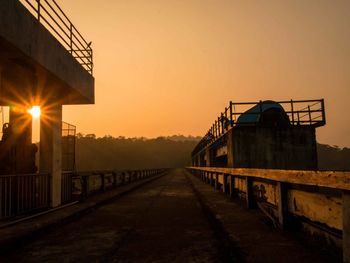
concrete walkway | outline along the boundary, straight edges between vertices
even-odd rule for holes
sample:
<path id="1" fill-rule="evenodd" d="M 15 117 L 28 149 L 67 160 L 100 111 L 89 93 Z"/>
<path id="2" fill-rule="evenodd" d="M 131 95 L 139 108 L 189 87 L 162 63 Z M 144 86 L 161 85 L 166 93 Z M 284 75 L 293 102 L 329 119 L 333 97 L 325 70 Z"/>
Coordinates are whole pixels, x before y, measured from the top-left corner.
<path id="1" fill-rule="evenodd" d="M 294 262 L 336 262 L 341 260 L 325 251 L 301 244 L 292 236 L 285 232 L 274 229 L 266 224 L 262 215 L 256 210 L 247 210 L 186 172 L 182 170 L 174 170 L 168 174 L 104 205 L 89 213 L 46 233 L 24 246 L 3 257 L 1 261 L 8 262 Z"/>

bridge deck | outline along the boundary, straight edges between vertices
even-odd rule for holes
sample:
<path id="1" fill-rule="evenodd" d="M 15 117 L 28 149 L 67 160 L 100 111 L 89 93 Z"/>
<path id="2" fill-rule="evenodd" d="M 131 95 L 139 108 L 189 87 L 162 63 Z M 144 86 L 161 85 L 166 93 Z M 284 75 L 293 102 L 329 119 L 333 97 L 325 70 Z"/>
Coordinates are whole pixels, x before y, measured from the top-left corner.
<path id="1" fill-rule="evenodd" d="M 219 193 L 215 193 L 209 186 L 205 185 L 195 178 L 181 170 L 176 170 L 159 179 L 152 182 L 135 191 L 116 200 L 81 218 L 64 225 L 7 256 L 6 261 L 17 262 L 65 261 L 130 262 L 213 262 L 244 261 L 242 256 L 249 262 L 335 262 L 335 258 L 331 258 L 327 252 L 304 246 L 293 237 L 266 225 L 260 216 L 257 217 L 257 211 L 249 211 L 242 208 Z M 230 235 L 233 242 L 226 238 Z"/>

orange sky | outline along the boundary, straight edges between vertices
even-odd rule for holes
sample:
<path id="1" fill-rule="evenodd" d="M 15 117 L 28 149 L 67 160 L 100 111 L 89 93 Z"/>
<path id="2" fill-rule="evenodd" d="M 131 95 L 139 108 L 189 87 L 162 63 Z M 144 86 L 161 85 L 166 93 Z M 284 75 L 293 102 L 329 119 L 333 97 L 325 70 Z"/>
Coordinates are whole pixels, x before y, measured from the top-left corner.
<path id="1" fill-rule="evenodd" d="M 73 0 L 56 0 L 88 41 L 93 42 L 96 85 L 96 104 L 85 106 L 64 106 L 64 120 L 76 125 L 81 133 L 94 133 L 98 136 L 108 135 L 119 136 L 139 136 L 154 137 L 162 135 L 182 134 L 203 135 L 230 100 L 237 101 L 250 101 L 270 99 L 277 100 L 325 98 L 327 125 L 317 130 L 318 142 L 350 147 L 350 120 L 349 116 L 350 82 L 350 1 L 322 0 L 265 1 L 203 0 Z"/>

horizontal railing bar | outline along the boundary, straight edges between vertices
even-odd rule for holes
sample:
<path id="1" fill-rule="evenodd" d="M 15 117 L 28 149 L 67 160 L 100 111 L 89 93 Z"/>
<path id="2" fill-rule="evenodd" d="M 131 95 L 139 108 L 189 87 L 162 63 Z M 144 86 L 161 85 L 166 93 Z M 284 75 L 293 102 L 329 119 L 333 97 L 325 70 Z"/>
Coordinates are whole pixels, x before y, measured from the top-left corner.
<path id="1" fill-rule="evenodd" d="M 294 103 L 298 103 L 315 102 L 320 102 L 320 104 L 322 100 L 318 99 L 314 99 L 310 100 L 295 100 L 289 101 L 291 100 L 287 101 L 275 101 L 276 103 L 283 104 L 290 104 L 292 101 L 293 105 Z M 250 104 L 255 105 L 261 101 L 257 101 L 255 102 L 232 102 L 232 104 L 237 105 L 246 105 Z"/>
<path id="2" fill-rule="evenodd" d="M 61 40 L 62 41 L 68 46 L 69 46 L 69 44 L 65 38 L 53 27 L 45 17 L 41 17 L 45 22 L 56 34 Z"/>
<path id="3" fill-rule="evenodd" d="M 22 177 L 29 176 L 50 176 L 50 174 L 48 173 L 36 173 L 32 174 L 14 174 L 4 175 L 0 175 L 0 178 L 13 177 L 24 176 Z"/>
<path id="4" fill-rule="evenodd" d="M 300 113 L 307 113 L 322 112 L 322 109 L 318 109 L 316 110 L 299 110 L 289 111 L 285 111 L 285 113 L 295 113 L 293 114 Z M 261 112 L 235 112 L 231 114 L 234 115 L 243 115 L 241 114 L 250 115 L 260 115 Z"/>
<path id="5" fill-rule="evenodd" d="M 56 11 L 47 0 L 44 1 L 47 3 L 47 4 L 56 15 L 63 24 L 65 25 L 66 29 L 70 30 L 71 21 L 70 23 L 69 19 L 68 21 L 70 24 L 70 25 L 67 25 L 66 23 L 60 16 Z M 43 9 L 48 13 L 44 7 Z"/>

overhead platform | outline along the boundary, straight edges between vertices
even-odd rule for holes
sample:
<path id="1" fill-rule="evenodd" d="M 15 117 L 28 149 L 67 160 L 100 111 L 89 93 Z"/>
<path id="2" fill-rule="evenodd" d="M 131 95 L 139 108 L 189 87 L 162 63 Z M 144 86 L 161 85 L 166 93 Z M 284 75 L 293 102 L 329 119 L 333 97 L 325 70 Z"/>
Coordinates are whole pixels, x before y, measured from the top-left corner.
<path id="1" fill-rule="evenodd" d="M 61 10 L 55 7 L 55 1 L 49 6 L 37 6 L 37 1 L 0 0 L 0 105 L 9 105 L 19 102 L 34 105 L 40 105 L 54 102 L 61 105 L 80 104 L 94 104 L 94 78 L 92 74 L 92 51 L 90 46 L 75 28 Z M 55 19 L 48 20 L 56 14 L 60 15 Z M 21 2 L 28 5 L 26 8 Z"/>
<path id="2" fill-rule="evenodd" d="M 3 134 L 0 143 L 0 174 L 28 174 L 36 171 L 35 160 L 37 149 L 32 147 L 31 138 L 32 116 L 26 111 L 34 105 L 40 106 L 40 118 L 39 173 L 50 175 L 50 198 L 52 208 L 60 205 L 62 201 L 62 171 L 65 165 L 62 160 L 62 105 L 83 104 L 94 104 L 94 89 L 93 64 L 91 42 L 87 42 L 64 13 L 55 0 L 0 0 L 0 106 L 10 106 L 9 115 L 9 122 L 3 126 Z M 26 160 L 30 160 L 28 166 Z"/>

